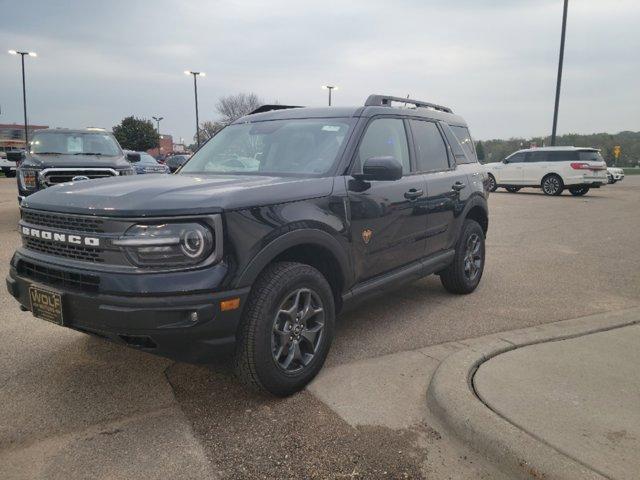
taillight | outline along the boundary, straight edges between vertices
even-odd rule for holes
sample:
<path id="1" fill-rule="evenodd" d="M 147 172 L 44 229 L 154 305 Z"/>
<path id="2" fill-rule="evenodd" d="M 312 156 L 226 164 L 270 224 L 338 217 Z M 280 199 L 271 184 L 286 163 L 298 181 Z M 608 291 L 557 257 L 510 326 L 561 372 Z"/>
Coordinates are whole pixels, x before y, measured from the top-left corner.
<path id="1" fill-rule="evenodd" d="M 590 165 L 588 163 L 582 162 L 573 162 L 569 165 L 574 169 L 579 170 L 586 170 L 591 169 Z"/>

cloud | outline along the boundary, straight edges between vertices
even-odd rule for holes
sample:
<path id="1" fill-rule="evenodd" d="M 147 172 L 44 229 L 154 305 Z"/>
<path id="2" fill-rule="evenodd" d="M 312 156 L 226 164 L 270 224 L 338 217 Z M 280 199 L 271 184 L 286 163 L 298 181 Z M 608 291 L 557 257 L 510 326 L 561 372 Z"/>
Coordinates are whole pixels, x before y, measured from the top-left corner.
<path id="1" fill-rule="evenodd" d="M 162 131 L 189 140 L 193 134 L 193 86 L 182 70 L 193 68 L 208 72 L 199 84 L 201 119 L 214 119 L 216 98 L 229 93 L 255 92 L 267 101 L 311 105 L 324 105 L 327 93 L 319 87 L 328 82 L 341 86 L 334 96 L 335 105 L 360 105 L 370 93 L 407 95 L 451 106 L 468 120 L 477 138 L 542 135 L 548 133 L 551 122 L 562 8 L 561 0 L 511 0 L 442 2 L 429 0 L 304 2 L 289 0 L 205 1 L 179 0 L 98 2 L 93 0 L 57 2 L 25 0 L 1 2 L 0 45 L 36 50 L 40 57 L 28 60 L 27 73 L 30 121 L 58 126 L 114 125 L 126 115 L 163 115 Z M 635 24 L 640 4 L 629 0 L 579 0 L 570 4 L 559 130 L 588 132 L 638 129 L 640 64 L 634 60 L 640 47 L 640 33 Z M 1 55 L 0 62 L 1 122 L 21 121 L 20 75 L 15 56 Z"/>

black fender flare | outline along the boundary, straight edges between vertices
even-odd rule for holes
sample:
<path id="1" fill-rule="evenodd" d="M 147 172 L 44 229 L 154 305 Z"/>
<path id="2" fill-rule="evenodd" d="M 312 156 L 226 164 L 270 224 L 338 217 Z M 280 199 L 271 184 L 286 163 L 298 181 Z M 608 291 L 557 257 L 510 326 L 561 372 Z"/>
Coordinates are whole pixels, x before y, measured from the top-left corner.
<path id="1" fill-rule="evenodd" d="M 475 193 L 468 199 L 464 208 L 460 215 L 458 217 L 458 221 L 456 227 L 456 238 L 458 238 L 463 224 L 469 213 L 472 209 L 476 207 L 480 207 L 484 212 L 487 218 L 488 219 L 489 215 L 488 202 L 484 195 L 480 193 Z M 487 221 L 487 232 L 488 230 L 488 220 Z"/>
<path id="2" fill-rule="evenodd" d="M 305 244 L 311 244 L 328 250 L 336 259 L 340 269 L 340 273 L 343 279 L 343 285 L 347 286 L 349 283 L 351 266 L 348 254 L 338 240 L 328 232 L 317 229 L 296 229 L 283 234 L 277 237 L 260 250 L 249 262 L 240 273 L 233 287 L 238 288 L 252 285 L 264 268 L 283 252 L 290 248 Z"/>

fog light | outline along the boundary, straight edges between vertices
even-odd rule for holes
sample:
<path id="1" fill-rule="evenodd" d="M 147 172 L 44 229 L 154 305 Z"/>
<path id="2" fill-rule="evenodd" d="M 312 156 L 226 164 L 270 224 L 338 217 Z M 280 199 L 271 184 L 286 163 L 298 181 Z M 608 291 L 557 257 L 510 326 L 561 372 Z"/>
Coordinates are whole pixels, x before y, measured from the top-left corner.
<path id="1" fill-rule="evenodd" d="M 192 311 L 189 318 L 192 323 L 197 323 L 198 321 L 198 314 L 195 310 L 193 313 Z"/>
<path id="2" fill-rule="evenodd" d="M 239 297 L 235 297 L 235 298 L 224 300 L 220 302 L 220 307 L 221 311 L 228 311 L 237 309 L 240 305 L 240 299 Z"/>

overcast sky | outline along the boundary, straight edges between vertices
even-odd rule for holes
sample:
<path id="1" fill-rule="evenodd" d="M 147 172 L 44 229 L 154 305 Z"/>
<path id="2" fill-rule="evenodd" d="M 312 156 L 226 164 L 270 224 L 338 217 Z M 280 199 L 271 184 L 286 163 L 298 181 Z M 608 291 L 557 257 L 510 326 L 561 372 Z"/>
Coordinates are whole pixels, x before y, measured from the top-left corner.
<path id="1" fill-rule="evenodd" d="M 334 105 L 361 105 L 370 92 L 417 98 L 449 106 L 466 118 L 476 139 L 547 135 L 551 128 L 563 0 L 420 0 L 348 1 L 266 0 L 208 1 L 202 0 L 106 1 L 0 0 L 0 123 L 23 122 L 19 59 L 6 53 L 8 49 L 36 50 L 38 58 L 27 58 L 27 92 L 30 123 L 67 127 L 100 126 L 110 128 L 129 114 L 141 117 L 162 116 L 161 132 L 191 141 L 195 128 L 192 80 L 182 73 L 187 68 L 208 73 L 199 83 L 200 120 L 215 120 L 215 103 L 220 96 L 240 92 L 254 92 L 268 102 L 315 106 L 326 104 L 326 92 L 319 87 L 327 82 L 340 86 L 334 95 Z M 640 2 L 636 0 L 570 0 L 559 125 L 559 133 L 640 130 Z"/>

